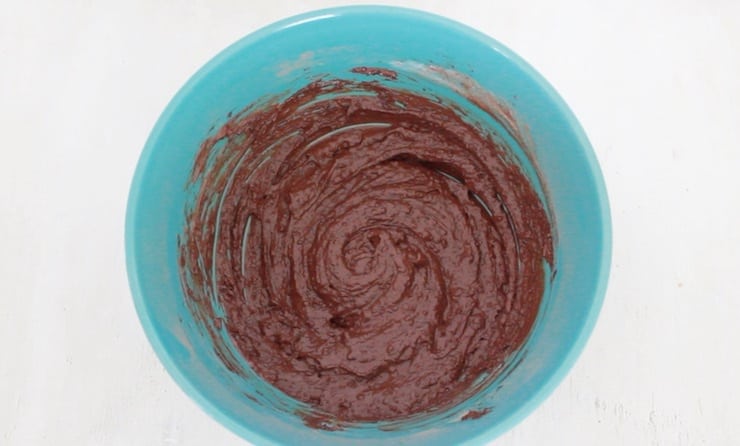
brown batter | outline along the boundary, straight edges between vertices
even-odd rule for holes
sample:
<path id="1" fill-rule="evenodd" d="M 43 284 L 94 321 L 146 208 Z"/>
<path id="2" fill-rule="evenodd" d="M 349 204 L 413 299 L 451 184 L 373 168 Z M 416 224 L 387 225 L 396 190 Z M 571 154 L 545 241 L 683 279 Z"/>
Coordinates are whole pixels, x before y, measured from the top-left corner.
<path id="1" fill-rule="evenodd" d="M 537 314 L 545 279 L 543 261 L 553 262 L 550 222 L 536 193 L 504 148 L 441 102 L 373 82 L 316 80 L 284 101 L 245 111 L 233 118 L 203 144 L 191 178 L 196 194 L 180 244 L 181 263 L 191 279 L 185 287 L 191 305 L 202 305 L 213 295 L 226 311 L 224 321 L 233 341 L 257 373 L 289 395 L 342 421 L 369 421 L 397 419 L 450 406 L 469 395 L 474 382 L 484 374 L 494 375 L 508 355 L 518 348 L 527 335 Z"/>

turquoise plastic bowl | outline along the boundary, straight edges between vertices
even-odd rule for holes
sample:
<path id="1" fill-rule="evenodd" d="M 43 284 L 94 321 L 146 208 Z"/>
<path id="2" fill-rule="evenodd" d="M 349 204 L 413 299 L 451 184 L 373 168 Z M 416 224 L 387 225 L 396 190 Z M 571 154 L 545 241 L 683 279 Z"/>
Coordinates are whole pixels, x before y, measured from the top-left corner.
<path id="1" fill-rule="evenodd" d="M 550 394 L 576 360 L 596 321 L 606 288 L 611 252 L 611 231 L 607 195 L 597 161 L 584 133 L 572 113 L 551 86 L 517 55 L 496 41 L 459 23 L 418 11 L 386 7 L 347 7 L 313 12 L 275 23 L 242 39 L 205 64 L 175 96 L 157 122 L 141 155 L 130 191 L 126 221 L 126 254 L 130 285 L 141 322 L 160 360 L 184 391 L 217 420 L 252 443 L 297 445 L 392 444 L 422 445 L 484 444 L 518 423 Z M 183 227 L 187 192 L 185 187 L 199 144 L 232 113 L 265 96 L 294 91 L 316 76 L 348 77 L 353 66 L 408 67 L 430 65 L 453 69 L 471 78 L 511 107 L 520 123 L 529 130 L 530 146 L 527 156 L 517 155 L 549 206 L 555 224 L 556 246 L 555 278 L 544 298 L 536 324 L 526 343 L 495 381 L 466 401 L 442 413 L 409 422 L 368 424 L 334 432 L 309 428 L 294 411 L 303 407 L 252 374 L 243 378 L 228 371 L 213 351 L 212 342 L 196 325 L 186 307 L 178 273 L 177 238 Z M 431 93 L 453 97 L 444 87 L 421 81 L 403 87 L 437 89 Z M 491 409 L 479 419 L 460 420 L 469 410 Z"/>

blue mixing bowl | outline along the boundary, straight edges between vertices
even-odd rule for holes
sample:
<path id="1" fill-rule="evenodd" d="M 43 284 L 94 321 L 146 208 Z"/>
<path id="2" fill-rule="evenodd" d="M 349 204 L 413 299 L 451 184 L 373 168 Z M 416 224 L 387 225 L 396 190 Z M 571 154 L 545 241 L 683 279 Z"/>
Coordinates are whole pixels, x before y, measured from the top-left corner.
<path id="1" fill-rule="evenodd" d="M 585 134 L 564 102 L 544 79 L 514 53 L 486 35 L 447 19 L 413 10 L 384 7 L 347 7 L 313 12 L 278 22 L 243 38 L 207 63 L 175 96 L 157 122 L 141 155 L 131 188 L 126 219 L 126 253 L 130 285 L 141 322 L 159 358 L 176 381 L 206 412 L 242 437 L 257 444 L 315 445 L 372 444 L 441 445 L 486 443 L 513 426 L 539 405 L 563 378 L 582 349 L 596 321 L 606 287 L 610 259 L 611 235 L 608 201 L 601 173 Z M 266 96 L 293 92 L 319 76 L 350 77 L 356 66 L 385 67 L 398 72 L 403 88 L 422 91 L 457 101 L 465 89 L 482 101 L 493 96 L 504 111 L 499 124 L 511 118 L 521 137 L 513 151 L 549 209 L 554 223 L 555 252 L 554 277 L 545 293 L 535 326 L 525 344 L 508 362 L 503 372 L 480 392 L 444 412 L 402 422 L 370 423 L 335 431 L 309 428 L 295 411 L 306 407 L 263 381 L 248 368 L 244 375 L 233 374 L 214 351 L 212 340 L 196 324 L 185 303 L 178 270 L 178 235 L 182 232 L 189 195 L 186 186 L 200 143 L 237 111 Z M 462 418 L 471 411 L 485 416 Z M 501 133 L 513 130 L 505 125 Z"/>

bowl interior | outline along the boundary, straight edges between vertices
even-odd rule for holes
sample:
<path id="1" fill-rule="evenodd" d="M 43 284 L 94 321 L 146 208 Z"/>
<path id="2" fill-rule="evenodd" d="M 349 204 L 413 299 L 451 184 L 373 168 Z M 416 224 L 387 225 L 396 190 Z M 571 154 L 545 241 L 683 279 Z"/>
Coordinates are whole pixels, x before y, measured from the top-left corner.
<path id="1" fill-rule="evenodd" d="M 257 443 L 302 444 L 379 444 L 392 438 L 404 444 L 446 445 L 464 442 L 485 442 L 502 433 L 536 407 L 552 390 L 574 362 L 594 324 L 603 297 L 610 258 L 610 230 L 607 199 L 601 175 L 588 141 L 572 114 L 550 86 L 524 62 L 500 44 L 471 29 L 439 17 L 410 10 L 381 7 L 351 7 L 314 12 L 280 22 L 244 38 L 214 58 L 183 87 L 159 119 L 140 158 L 129 198 L 126 229 L 127 264 L 132 291 L 141 321 L 159 357 L 182 388 L 210 414 L 243 437 Z M 361 66 L 386 67 L 402 73 L 396 85 L 415 90 L 432 89 L 433 93 L 456 100 L 455 92 L 442 82 L 419 75 L 419 67 L 431 65 L 467 76 L 511 108 L 528 136 L 528 147 L 516 154 L 546 200 L 555 223 L 556 257 L 554 276 L 530 338 L 504 373 L 483 391 L 449 411 L 414 423 L 358 427 L 335 432 L 307 428 L 294 411 L 300 406 L 250 372 L 246 379 L 231 373 L 215 353 L 210 339 L 196 326 L 185 305 L 178 272 L 177 236 L 181 233 L 188 196 L 185 187 L 200 143 L 232 113 L 266 96 L 289 94 L 319 76 L 351 78 L 350 68 Z M 491 409 L 480 419 L 459 421 L 470 409 Z"/>

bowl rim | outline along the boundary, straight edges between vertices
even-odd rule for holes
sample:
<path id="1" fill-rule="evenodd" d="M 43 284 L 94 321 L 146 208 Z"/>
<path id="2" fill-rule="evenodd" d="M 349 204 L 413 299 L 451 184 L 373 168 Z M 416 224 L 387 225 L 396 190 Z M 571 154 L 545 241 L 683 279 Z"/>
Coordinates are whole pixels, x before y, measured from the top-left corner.
<path id="1" fill-rule="evenodd" d="M 240 420 L 231 417 L 219 408 L 182 373 L 161 340 L 145 302 L 138 271 L 137 251 L 134 244 L 137 216 L 144 175 L 157 142 L 165 126 L 175 111 L 197 85 L 224 61 L 240 51 L 271 35 L 304 23 L 343 16 L 370 15 L 389 15 L 423 21 L 444 27 L 467 38 L 483 43 L 504 56 L 517 66 L 546 93 L 575 135 L 593 178 L 602 223 L 598 275 L 590 307 L 574 341 L 557 366 L 552 369 L 544 382 L 533 395 L 508 416 L 489 426 L 476 435 L 466 439 L 465 444 L 483 445 L 506 432 L 527 417 L 548 398 L 569 372 L 582 352 L 592 332 L 604 301 L 611 264 L 612 248 L 612 228 L 609 202 L 603 175 L 592 147 L 583 129 L 566 103 L 545 78 L 513 51 L 489 36 L 457 21 L 435 14 L 415 9 L 391 6 L 362 5 L 358 6 L 345 6 L 314 10 L 286 18 L 263 27 L 237 40 L 203 65 L 179 90 L 164 109 L 149 135 L 138 161 L 129 191 L 125 222 L 125 250 L 127 274 L 136 311 L 147 338 L 160 362 L 182 390 L 214 419 L 242 438 L 258 444 L 281 445 L 273 439 L 252 430 Z"/>

